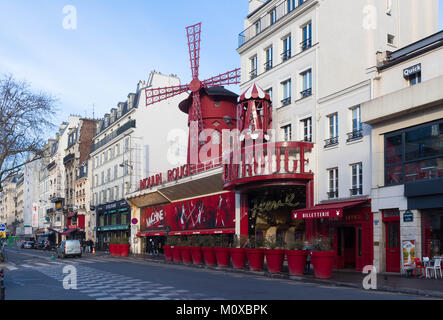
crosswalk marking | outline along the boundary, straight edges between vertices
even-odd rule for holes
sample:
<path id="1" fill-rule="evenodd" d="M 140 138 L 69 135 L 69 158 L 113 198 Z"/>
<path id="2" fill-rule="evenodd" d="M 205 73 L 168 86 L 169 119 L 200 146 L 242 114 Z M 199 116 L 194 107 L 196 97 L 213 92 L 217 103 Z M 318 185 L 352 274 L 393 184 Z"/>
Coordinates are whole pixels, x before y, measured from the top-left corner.
<path id="1" fill-rule="evenodd" d="M 35 262 L 37 263 L 33 263 L 36 265 L 46 267 L 51 266 L 49 264 L 41 263 Z"/>
<path id="2" fill-rule="evenodd" d="M 19 266 L 27 268 L 34 268 L 30 265 L 26 264 L 23 264 Z"/>
<path id="3" fill-rule="evenodd" d="M 6 268 L 11 271 L 15 270 L 19 269 L 14 266 L 10 265 L 6 265 Z"/>

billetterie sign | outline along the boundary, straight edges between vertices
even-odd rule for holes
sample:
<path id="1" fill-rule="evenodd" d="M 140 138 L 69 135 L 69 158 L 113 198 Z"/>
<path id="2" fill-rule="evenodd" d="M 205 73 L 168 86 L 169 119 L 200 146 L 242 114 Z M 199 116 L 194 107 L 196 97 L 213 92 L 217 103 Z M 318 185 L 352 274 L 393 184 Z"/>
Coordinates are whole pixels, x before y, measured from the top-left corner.
<path id="1" fill-rule="evenodd" d="M 342 217 L 343 215 L 343 210 L 341 209 L 337 209 L 315 210 L 311 210 L 311 211 L 304 209 L 306 210 L 295 210 L 292 212 L 292 216 L 293 220 L 310 219 L 332 218 Z"/>

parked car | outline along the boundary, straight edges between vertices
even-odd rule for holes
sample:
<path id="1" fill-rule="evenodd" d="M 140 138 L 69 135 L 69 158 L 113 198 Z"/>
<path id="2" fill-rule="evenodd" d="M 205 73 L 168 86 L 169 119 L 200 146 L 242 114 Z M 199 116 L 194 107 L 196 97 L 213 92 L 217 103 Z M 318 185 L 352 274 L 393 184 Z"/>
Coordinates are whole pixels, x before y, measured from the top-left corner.
<path id="1" fill-rule="evenodd" d="M 61 257 L 65 258 L 69 256 L 74 256 L 81 257 L 82 253 L 81 249 L 80 242 L 79 240 L 63 240 L 57 248 L 56 253 L 57 251 L 57 257 Z"/>
<path id="2" fill-rule="evenodd" d="M 30 249 L 34 248 L 34 242 L 32 241 L 24 241 L 22 244 L 21 248 Z"/>

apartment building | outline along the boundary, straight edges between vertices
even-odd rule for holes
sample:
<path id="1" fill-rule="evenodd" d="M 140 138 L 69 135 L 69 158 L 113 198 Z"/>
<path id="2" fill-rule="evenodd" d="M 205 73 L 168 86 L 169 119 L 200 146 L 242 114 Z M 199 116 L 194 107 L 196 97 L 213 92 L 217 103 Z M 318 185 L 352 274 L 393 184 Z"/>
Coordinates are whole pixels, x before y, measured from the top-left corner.
<path id="1" fill-rule="evenodd" d="M 342 1 L 292 0 L 273 0 L 267 1 L 249 0 L 249 13 L 245 20 L 245 29 L 239 35 L 239 46 L 237 50 L 241 58 L 242 79 L 241 90 L 246 90 L 255 82 L 271 96 L 273 107 L 273 127 L 276 131 L 276 141 L 300 141 L 313 143 L 313 152 L 308 160 L 314 174 L 313 197 L 313 210 L 322 211 L 340 207 L 344 217 L 292 223 L 294 228 L 304 229 L 309 237 L 320 236 L 328 237 L 336 254 L 336 268 L 361 268 L 373 262 L 373 227 L 370 203 L 371 185 L 371 126 L 362 122 L 361 104 L 373 98 L 372 80 L 375 76 L 377 64 L 376 52 L 392 51 L 436 32 L 438 28 L 438 1 L 393 0 L 389 1 L 347 0 Z"/>
<path id="2" fill-rule="evenodd" d="M 79 118 L 77 122 L 67 128 L 67 146 L 65 150 L 65 155 L 63 159 L 63 164 L 65 168 L 65 177 L 64 212 L 66 216 L 66 222 L 62 236 L 67 239 L 90 240 L 85 238 L 87 234 L 85 226 L 86 217 L 89 221 L 89 211 L 90 213 L 89 203 L 86 203 L 86 193 L 90 194 L 89 184 L 87 180 L 87 168 L 87 164 L 97 125 L 97 121 L 92 119 Z"/>
<path id="3" fill-rule="evenodd" d="M 170 76 L 152 71 L 147 82 L 138 82 L 136 93 L 130 93 L 126 102 L 121 102 L 99 121 L 97 131 L 90 154 L 89 169 L 92 175 L 91 187 L 92 187 L 91 202 L 95 209 L 96 219 L 97 242 L 101 248 L 114 237 L 120 238 L 125 237 L 130 238 L 130 222 L 131 214 L 129 205 L 125 199 L 125 195 L 139 189 L 139 180 L 165 170 L 177 163 L 171 163 L 170 146 L 174 141 L 168 140 L 171 130 L 177 129 L 187 136 L 187 119 L 185 114 L 177 114 L 176 110 L 178 103 L 186 98 L 186 94 L 182 94 L 154 105 L 146 107 L 145 87 L 159 88 L 180 85 L 180 80 L 175 76 Z M 184 153 L 183 158 L 186 162 L 186 145 L 182 149 Z M 134 234 L 132 240 L 136 239 Z M 170 115 L 174 112 L 174 116 Z"/>
<path id="4" fill-rule="evenodd" d="M 441 255 L 443 248 L 443 71 L 443 32 L 439 32 L 391 52 L 380 52 L 373 82 L 374 98 L 370 101 L 362 104 L 362 122 L 372 126 L 372 175 L 371 186 L 372 210 L 374 218 L 374 262 L 378 270 L 392 272 L 404 271 L 412 266 L 415 257 L 431 257 Z"/>
<path id="5" fill-rule="evenodd" d="M 7 232 L 10 234 L 15 234 L 15 225 L 16 217 L 15 219 L 16 209 L 16 195 L 17 175 L 12 174 L 7 177 L 3 183 L 3 189 L 1 195 L 0 216 L 0 220 L 2 224 L 6 224 L 7 228 Z"/>

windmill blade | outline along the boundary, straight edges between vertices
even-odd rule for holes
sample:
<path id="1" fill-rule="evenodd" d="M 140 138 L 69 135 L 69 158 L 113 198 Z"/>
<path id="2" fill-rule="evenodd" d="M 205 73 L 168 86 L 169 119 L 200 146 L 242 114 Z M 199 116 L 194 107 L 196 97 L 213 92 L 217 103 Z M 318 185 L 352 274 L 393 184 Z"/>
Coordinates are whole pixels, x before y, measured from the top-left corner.
<path id="1" fill-rule="evenodd" d="M 190 118 L 189 116 L 190 121 L 198 121 L 198 132 L 200 133 L 203 128 L 202 116 L 201 112 L 200 97 L 199 91 L 195 91 L 197 92 L 193 92 L 193 102 L 191 108 L 189 112 Z"/>
<path id="2" fill-rule="evenodd" d="M 234 84 L 239 84 L 240 82 L 240 68 L 237 68 L 237 69 L 221 74 L 203 81 L 202 84 L 205 87 L 212 87 L 229 85 Z"/>
<path id="3" fill-rule="evenodd" d="M 192 79 L 197 79 L 199 74 L 200 45 L 201 24 L 201 22 L 186 28 L 187 32 L 188 43 L 190 59 L 192 75 Z"/>
<path id="4" fill-rule="evenodd" d="M 150 89 L 150 88 L 145 89 L 146 97 L 146 106 L 154 104 L 158 102 L 186 92 L 190 90 L 188 84 L 186 85 L 173 86 L 169 87 L 157 88 Z"/>

